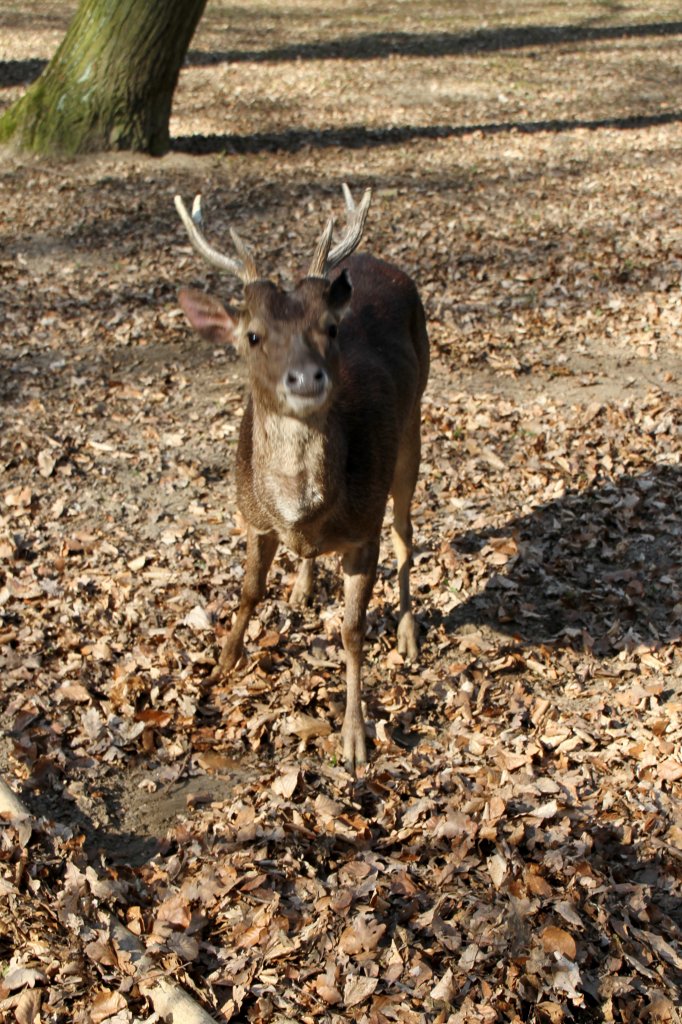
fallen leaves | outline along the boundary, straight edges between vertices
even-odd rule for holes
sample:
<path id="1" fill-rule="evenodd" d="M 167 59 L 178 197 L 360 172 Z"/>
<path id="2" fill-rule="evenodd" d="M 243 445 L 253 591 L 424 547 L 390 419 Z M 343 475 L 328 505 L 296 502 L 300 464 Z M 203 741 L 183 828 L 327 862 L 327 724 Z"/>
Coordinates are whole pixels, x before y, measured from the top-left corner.
<path id="1" fill-rule="evenodd" d="M 39 818 L 0 825 L 0 1014 L 27 1024 L 141 1019 L 148 1013 L 146 987 L 98 915 L 106 908 L 219 1020 L 480 1024 L 522 1020 L 635 1024 L 679 1020 L 682 739 L 679 210 L 676 124 L 519 132 L 500 124 L 499 112 L 541 81 L 543 92 L 522 97 L 540 122 L 566 104 L 603 105 L 605 118 L 636 93 L 652 104 L 661 79 L 646 39 L 622 37 L 502 50 L 365 60 L 252 61 L 247 76 L 238 61 L 185 68 L 174 116 L 197 132 L 235 132 L 257 146 L 259 132 L 279 132 L 280 148 L 211 158 L 80 162 L 77 183 L 69 167 L 7 163 L 1 187 L 10 189 L 2 264 L 0 564 L 0 760 Z M 376 217 L 368 222 L 367 246 L 414 272 L 425 301 L 433 347 L 432 376 L 424 407 L 423 464 L 415 506 L 414 592 L 423 641 L 420 665 L 408 666 L 394 648 L 396 584 L 387 532 L 368 627 L 364 693 L 373 761 L 354 783 L 337 760 L 344 697 L 339 574 L 333 559 L 322 564 L 312 608 L 299 614 L 284 603 L 297 567 L 285 552 L 274 565 L 269 593 L 248 633 L 247 656 L 228 682 L 208 682 L 243 577 L 243 539 L 234 507 L 234 448 L 244 401 L 241 374 L 230 353 L 206 349 L 190 338 L 175 309 L 175 286 L 204 272 L 182 249 L 167 199 L 179 186 L 211 192 L 216 238 L 232 223 L 288 273 L 304 258 L 340 177 L 374 182 Z M 386 141 L 386 113 L 413 133 L 452 112 L 450 92 L 464 69 L 473 88 L 457 92 L 457 135 Z M 428 40 L 424 18 L 449 18 L 443 40 L 462 38 L 464 11 L 409 13 L 405 39 Z M 293 114 L 327 139 L 355 124 L 353 145 L 287 145 Z M 262 49 L 262 17 L 235 6 L 229 18 Z M 222 15 L 216 6 L 198 50 L 224 50 Z M 312 44 L 326 30 L 302 8 L 288 13 Z M 501 5 L 498 43 L 524 12 Z M 645 17 L 670 26 L 677 13 L 660 4 Z M 371 4 L 356 27 L 378 38 Z M 677 40 L 658 37 L 656 59 Z M 471 123 L 496 130 L 461 133 Z"/>
<path id="2" fill-rule="evenodd" d="M 564 929 L 555 926 L 549 925 L 542 930 L 540 936 L 543 947 L 547 953 L 556 953 L 571 960 L 575 960 L 577 951 L 576 943 L 572 935 Z"/>

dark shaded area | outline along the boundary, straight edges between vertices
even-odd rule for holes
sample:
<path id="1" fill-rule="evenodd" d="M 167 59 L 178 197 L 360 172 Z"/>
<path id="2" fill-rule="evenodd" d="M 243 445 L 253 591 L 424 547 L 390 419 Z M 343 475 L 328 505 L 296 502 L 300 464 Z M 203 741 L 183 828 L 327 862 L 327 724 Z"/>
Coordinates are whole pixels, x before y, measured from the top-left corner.
<path id="1" fill-rule="evenodd" d="M 682 467 L 658 464 L 637 477 L 628 475 L 587 491 L 573 492 L 497 529 L 460 535 L 451 542 L 456 553 L 463 558 L 478 552 L 495 537 L 515 537 L 519 550 L 505 568 L 491 577 L 484 591 L 455 609 L 446 619 L 446 630 L 454 632 L 467 623 L 485 623 L 523 643 L 548 644 L 590 649 L 598 656 L 609 656 L 642 643 L 655 645 L 674 642 L 682 638 L 682 547 Z"/>
<path id="2" fill-rule="evenodd" d="M 39 59 L 0 61 L 0 88 L 11 87 L 21 85 L 27 85 L 37 79 L 47 65 L 47 61 Z"/>
<path id="3" fill-rule="evenodd" d="M 380 32 L 337 39 L 287 43 L 269 48 L 250 49 L 246 48 L 217 51 L 189 50 L 184 63 L 190 67 L 210 66 L 223 63 L 248 63 L 326 60 L 366 60 L 383 59 L 389 56 L 424 57 L 441 57 L 496 52 L 505 50 L 652 37 L 661 38 L 682 34 L 682 21 L 617 26 L 594 26 L 584 25 L 508 27 L 497 29 L 483 29 L 468 33 L 434 32 L 430 33 Z M 0 88 L 30 84 L 41 74 L 48 62 L 40 59 L 0 61 Z"/>
<path id="4" fill-rule="evenodd" d="M 20 712 L 17 719 L 6 713 L 0 715 L 1 735 L 14 744 L 14 758 L 24 763 L 30 774 L 16 794 L 32 815 L 68 825 L 83 836 L 83 850 L 90 861 L 97 862 L 104 856 L 113 865 L 140 866 L 167 849 L 166 830 L 172 827 L 179 816 L 188 816 L 193 808 L 231 797 L 248 785 L 258 783 L 262 770 L 252 757 L 242 754 L 227 772 L 208 775 L 196 770 L 186 757 L 170 765 L 147 755 L 141 757 L 129 748 L 125 753 L 125 771 L 118 766 L 98 767 L 97 786 L 93 789 L 88 783 L 93 762 L 74 759 L 65 765 L 55 750 L 55 732 L 50 717 L 37 712 L 32 717 Z M 198 712 L 204 719 L 217 717 L 215 708 Z"/>
<path id="5" fill-rule="evenodd" d="M 71 17 L 66 5 L 56 5 L 54 10 L 44 9 L 37 11 L 29 5 L 11 7 L 7 4 L 3 4 L 2 15 L 0 26 L 3 31 L 38 31 L 57 30 L 66 31 Z"/>
<path id="6" fill-rule="evenodd" d="M 32 814 L 70 825 L 76 835 L 80 833 L 84 838 L 83 849 L 89 859 L 97 862 L 103 854 L 114 864 L 135 867 L 145 864 L 163 849 L 162 837 L 128 829 L 124 825 L 126 808 L 120 795 L 109 791 L 109 787 L 101 785 L 103 777 L 99 776 L 98 787 L 104 798 L 101 810 L 106 806 L 107 815 L 111 818 L 112 825 L 104 826 L 85 811 L 70 797 L 59 791 L 58 785 L 53 788 L 44 782 L 31 793 L 32 783 L 28 786 L 29 792 L 17 794 Z"/>
<path id="7" fill-rule="evenodd" d="M 295 60 L 321 60 L 325 59 L 356 60 L 382 59 L 389 56 L 442 57 L 542 46 L 648 37 L 664 37 L 682 33 L 682 21 L 618 26 L 533 26 L 484 29 L 469 33 L 436 32 L 432 33 L 382 32 L 330 40 L 317 40 L 306 43 L 290 43 L 266 49 L 242 49 L 208 52 L 189 50 L 185 63 L 190 66 L 203 66 L 222 63 L 265 62 L 281 62 Z"/>
<path id="8" fill-rule="evenodd" d="M 560 133 L 581 130 L 619 129 L 626 130 L 659 126 L 682 121 L 682 111 L 672 111 L 666 113 L 597 119 L 554 119 L 525 122 L 514 121 L 468 125 L 410 125 L 371 129 L 358 124 L 347 128 L 311 129 L 292 129 L 287 131 L 246 135 L 180 136 L 171 141 L 171 150 L 192 154 L 229 153 L 253 154 L 278 151 L 295 152 L 306 147 L 319 148 L 370 149 L 382 146 L 401 145 L 411 141 L 446 139 L 468 136 L 477 133 L 488 136 L 514 132 L 521 134 L 534 134 L 544 132 Z"/>

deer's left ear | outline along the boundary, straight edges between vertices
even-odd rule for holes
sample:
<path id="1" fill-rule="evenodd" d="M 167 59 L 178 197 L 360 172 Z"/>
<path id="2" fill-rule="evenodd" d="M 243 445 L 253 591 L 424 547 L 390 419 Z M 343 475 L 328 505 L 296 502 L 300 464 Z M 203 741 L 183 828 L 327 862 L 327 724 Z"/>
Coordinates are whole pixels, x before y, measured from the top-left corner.
<path id="1" fill-rule="evenodd" d="M 331 310 L 336 316 L 340 320 L 347 311 L 350 304 L 352 293 L 352 286 L 350 276 L 348 270 L 344 269 L 339 276 L 334 279 L 330 286 L 328 296 L 329 305 Z"/>

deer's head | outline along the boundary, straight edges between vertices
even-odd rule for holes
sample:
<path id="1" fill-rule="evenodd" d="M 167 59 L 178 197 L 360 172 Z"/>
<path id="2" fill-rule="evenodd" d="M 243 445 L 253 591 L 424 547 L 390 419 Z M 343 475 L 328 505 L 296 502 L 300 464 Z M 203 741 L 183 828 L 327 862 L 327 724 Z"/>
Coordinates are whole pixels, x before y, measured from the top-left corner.
<path id="1" fill-rule="evenodd" d="M 350 304 L 352 287 L 348 271 L 344 270 L 331 281 L 329 275 L 359 245 L 371 197 L 370 189 L 366 191 L 360 204 L 356 206 L 348 188 L 344 186 L 347 214 L 346 229 L 340 241 L 331 248 L 334 220 L 330 219 L 316 246 L 307 274 L 290 292 L 259 276 L 251 253 L 235 231 L 230 230 L 237 257 L 228 256 L 211 247 L 202 233 L 200 197 L 196 196 L 191 216 L 178 196 L 175 204 L 195 249 L 211 264 L 238 277 L 244 285 L 243 302 L 238 310 L 226 309 L 219 300 L 194 289 L 181 288 L 178 299 L 190 322 L 201 336 L 216 343 L 232 343 L 246 357 L 254 400 L 263 408 L 274 413 L 305 419 L 325 410 L 338 376 L 338 327 Z"/>

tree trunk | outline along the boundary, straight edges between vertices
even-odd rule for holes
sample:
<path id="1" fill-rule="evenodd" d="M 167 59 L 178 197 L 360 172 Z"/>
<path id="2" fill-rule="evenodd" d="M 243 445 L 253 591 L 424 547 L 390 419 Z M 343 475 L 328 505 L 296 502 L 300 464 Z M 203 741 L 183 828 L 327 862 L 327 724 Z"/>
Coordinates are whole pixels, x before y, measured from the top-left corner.
<path id="1" fill-rule="evenodd" d="M 169 122 L 173 92 L 189 44 L 207 0 L 83 0 L 58 50 L 41 76 L 0 120 L 0 142 L 13 141 L 19 148 L 43 154 L 73 154 L 106 150 L 136 150 L 159 156 L 169 149 Z"/>

